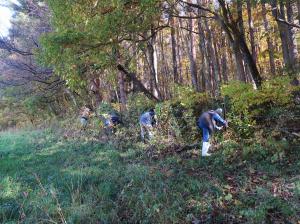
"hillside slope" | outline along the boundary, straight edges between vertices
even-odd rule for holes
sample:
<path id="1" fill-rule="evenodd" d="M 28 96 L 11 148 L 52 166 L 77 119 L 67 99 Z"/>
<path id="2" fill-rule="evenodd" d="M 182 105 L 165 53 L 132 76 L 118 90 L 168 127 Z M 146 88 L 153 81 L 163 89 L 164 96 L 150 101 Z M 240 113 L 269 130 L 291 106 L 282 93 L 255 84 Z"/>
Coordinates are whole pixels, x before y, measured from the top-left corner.
<path id="1" fill-rule="evenodd" d="M 73 140 L 68 140 L 60 138 L 57 133 L 50 130 L 5 132 L 0 133 L 0 223 L 7 223 L 186 223 L 297 223 L 300 219 L 300 179 L 299 174 L 300 166 L 299 159 L 276 162 L 246 160 L 239 163 L 225 161 L 222 152 L 218 151 L 210 158 L 203 159 L 198 156 L 196 150 L 154 159 L 147 156 L 143 145 L 139 148 L 118 149 L 94 141 L 81 139 Z"/>

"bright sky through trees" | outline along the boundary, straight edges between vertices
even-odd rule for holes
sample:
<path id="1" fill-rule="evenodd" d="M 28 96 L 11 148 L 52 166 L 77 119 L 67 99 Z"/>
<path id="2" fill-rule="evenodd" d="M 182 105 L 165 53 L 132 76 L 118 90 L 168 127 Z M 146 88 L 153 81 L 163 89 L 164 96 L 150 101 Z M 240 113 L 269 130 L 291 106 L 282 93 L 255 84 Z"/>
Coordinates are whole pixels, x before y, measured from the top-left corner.
<path id="1" fill-rule="evenodd" d="M 7 36 L 9 32 L 9 29 L 11 25 L 10 20 L 12 18 L 13 14 L 13 12 L 7 7 L 11 1 L 12 2 L 16 3 L 19 1 L 15 0 L 0 0 L 0 35 L 3 36 Z"/>

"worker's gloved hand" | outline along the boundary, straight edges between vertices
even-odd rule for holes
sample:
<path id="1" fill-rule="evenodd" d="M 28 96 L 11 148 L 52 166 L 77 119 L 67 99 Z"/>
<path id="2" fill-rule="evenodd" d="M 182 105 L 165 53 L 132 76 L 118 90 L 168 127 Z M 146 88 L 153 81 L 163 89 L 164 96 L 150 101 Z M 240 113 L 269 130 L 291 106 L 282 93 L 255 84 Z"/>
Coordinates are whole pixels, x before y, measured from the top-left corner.
<path id="1" fill-rule="evenodd" d="M 224 128 L 222 127 L 216 126 L 217 131 L 218 130 L 222 130 Z"/>

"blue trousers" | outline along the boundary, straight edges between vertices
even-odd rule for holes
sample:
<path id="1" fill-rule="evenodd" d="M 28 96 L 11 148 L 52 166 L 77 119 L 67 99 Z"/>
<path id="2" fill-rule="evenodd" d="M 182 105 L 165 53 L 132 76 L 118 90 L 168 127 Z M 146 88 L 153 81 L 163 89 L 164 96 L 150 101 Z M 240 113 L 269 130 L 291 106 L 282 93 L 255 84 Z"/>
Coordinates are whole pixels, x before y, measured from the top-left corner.
<path id="1" fill-rule="evenodd" d="M 203 142 L 209 142 L 210 134 L 209 129 L 206 127 L 201 127 L 202 131 L 202 138 Z"/>

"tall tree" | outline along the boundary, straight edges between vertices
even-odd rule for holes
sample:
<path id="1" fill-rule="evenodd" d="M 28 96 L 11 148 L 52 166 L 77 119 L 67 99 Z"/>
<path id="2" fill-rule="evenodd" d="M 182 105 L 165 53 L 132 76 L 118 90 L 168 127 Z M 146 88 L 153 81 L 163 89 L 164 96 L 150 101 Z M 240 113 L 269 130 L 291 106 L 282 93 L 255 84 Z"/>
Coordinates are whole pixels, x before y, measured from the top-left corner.
<path id="1" fill-rule="evenodd" d="M 234 37 L 234 42 L 233 42 L 235 50 L 236 58 L 237 62 L 239 79 L 242 81 L 246 82 L 247 80 L 247 73 L 248 65 L 244 63 L 247 63 L 246 56 L 241 50 L 241 48 L 239 42 L 239 38 Z M 238 28 L 241 36 L 241 38 L 245 40 L 245 31 L 243 17 L 243 1 L 236 0 L 237 13 L 237 17 L 236 22 Z"/>
<path id="2" fill-rule="evenodd" d="M 189 60 L 190 64 L 190 68 L 192 83 L 193 86 L 196 91 L 200 91 L 198 84 L 197 70 L 196 59 L 196 53 L 195 55 L 196 50 L 195 45 L 194 26 L 194 21 L 193 19 L 189 19 L 188 22 L 188 27 L 189 31 L 187 36 L 186 34 L 186 42 L 188 53 Z M 191 10 L 190 8 L 189 10 Z"/>
<path id="3" fill-rule="evenodd" d="M 213 31 L 209 28 L 208 23 L 206 19 L 204 19 L 204 22 L 207 35 L 207 42 L 208 52 L 212 74 L 211 79 L 212 87 L 213 92 L 215 93 L 218 91 L 219 87 L 219 65 L 217 60 L 217 56 L 214 48 L 213 37 L 212 38 Z"/>
<path id="4" fill-rule="evenodd" d="M 295 33 L 296 35 L 296 28 L 292 26 L 288 26 L 288 37 L 289 51 L 289 55 L 292 66 L 292 69 L 296 69 L 295 68 L 297 64 L 298 53 L 297 48 L 297 43 Z M 286 3 L 287 15 L 287 21 L 291 24 L 293 24 L 294 23 L 293 8 L 291 1 L 292 0 L 286 0 L 285 3 Z"/>
<path id="5" fill-rule="evenodd" d="M 175 83 L 179 83 L 179 78 L 178 69 L 177 58 L 176 43 L 175 28 L 175 24 L 174 17 L 170 16 L 169 21 L 170 19 L 171 33 L 171 41 L 172 57 L 173 73 L 174 81 Z"/>
<path id="6" fill-rule="evenodd" d="M 280 21 L 280 20 L 284 21 L 285 19 L 284 7 L 282 1 L 280 0 L 280 11 L 278 8 L 278 4 L 277 0 L 271 0 L 272 12 L 273 15 L 277 22 L 278 27 L 280 35 L 282 50 L 284 62 L 285 66 L 289 69 L 291 69 L 293 66 L 290 58 L 289 51 L 288 36 L 288 32 L 287 25 L 281 22 Z"/>
<path id="7" fill-rule="evenodd" d="M 150 37 L 148 41 L 147 42 L 147 61 L 149 66 L 150 76 L 150 88 L 153 93 L 157 98 L 161 99 L 161 94 L 158 86 L 157 77 L 157 70 L 155 64 L 155 53 L 154 46 L 156 39 L 156 33 L 155 33 L 152 28 L 150 31 Z"/>
<path id="8" fill-rule="evenodd" d="M 215 14 L 223 27 L 225 31 L 230 36 L 231 36 L 230 40 L 234 40 L 235 45 L 239 46 L 241 51 L 244 56 L 245 61 L 248 65 L 252 76 L 250 79 L 253 79 L 257 87 L 260 87 L 262 83 L 262 78 L 259 72 L 256 64 L 254 60 L 248 47 L 242 31 L 239 28 L 236 21 L 231 17 L 225 2 L 224 0 L 218 0 L 222 10 L 222 18 Z"/>
<path id="9" fill-rule="evenodd" d="M 204 91 L 207 89 L 211 89 L 211 84 L 209 81 L 211 76 L 211 72 L 209 68 L 208 56 L 207 49 L 207 44 L 205 38 L 205 33 L 202 22 L 202 19 L 198 19 L 198 29 L 199 43 L 199 47 L 201 54 L 201 59 L 202 63 L 200 71 L 201 75 L 202 86 L 202 90 Z M 198 15 L 200 16 L 202 15 L 202 11 L 198 9 Z"/>
<path id="10" fill-rule="evenodd" d="M 298 16 L 299 26 L 300 24 L 300 0 L 297 0 L 297 4 Z"/>
<path id="11" fill-rule="evenodd" d="M 247 6 L 248 21 L 249 31 L 250 39 L 251 49 L 252 57 L 256 64 L 257 61 L 257 48 L 255 38 L 255 28 L 253 23 L 252 12 L 252 1 L 250 0 L 246 0 Z"/>
<path id="12" fill-rule="evenodd" d="M 264 23 L 264 26 L 266 34 L 268 48 L 269 58 L 270 70 L 273 75 L 277 74 L 276 73 L 276 70 L 274 54 L 274 48 L 271 37 L 271 32 L 269 24 L 267 17 L 266 4 L 266 0 L 262 0 L 262 15 Z"/>

